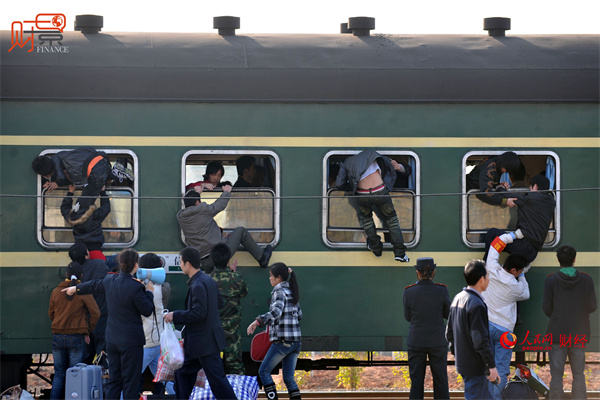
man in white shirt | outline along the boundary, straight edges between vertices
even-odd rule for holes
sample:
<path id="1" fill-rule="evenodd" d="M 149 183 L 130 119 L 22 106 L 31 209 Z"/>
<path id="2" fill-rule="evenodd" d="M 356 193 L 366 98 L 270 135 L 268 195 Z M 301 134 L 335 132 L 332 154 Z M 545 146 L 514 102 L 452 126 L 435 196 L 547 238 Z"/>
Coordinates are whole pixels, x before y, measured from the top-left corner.
<path id="1" fill-rule="evenodd" d="M 490 391 L 494 399 L 501 400 L 501 391 L 505 387 L 510 370 L 510 364 L 512 356 L 512 347 L 507 346 L 506 340 L 501 341 L 501 337 L 506 333 L 510 342 L 514 340 L 512 334 L 517 317 L 517 301 L 527 300 L 530 296 L 529 287 L 524 275 L 524 270 L 528 263 L 525 257 L 517 254 L 511 254 L 505 261 L 503 267 L 498 261 L 500 253 L 508 243 L 511 243 L 516 236 L 514 233 L 506 233 L 496 238 L 491 244 L 486 262 L 490 282 L 486 291 L 482 295 L 488 307 L 489 329 L 491 339 L 494 346 L 496 367 L 500 376 L 500 384 L 489 383 Z"/>

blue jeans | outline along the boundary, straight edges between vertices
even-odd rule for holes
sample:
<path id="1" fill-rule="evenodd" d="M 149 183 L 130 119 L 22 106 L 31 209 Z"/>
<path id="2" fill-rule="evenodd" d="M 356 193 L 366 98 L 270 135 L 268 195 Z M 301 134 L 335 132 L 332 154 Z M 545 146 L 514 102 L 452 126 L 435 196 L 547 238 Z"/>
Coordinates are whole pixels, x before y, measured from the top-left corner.
<path id="1" fill-rule="evenodd" d="M 495 358 L 495 362 L 498 373 L 500 376 L 500 381 L 497 385 L 488 381 L 489 390 L 495 400 L 502 400 L 501 392 L 507 384 L 507 378 L 510 373 L 510 364 L 512 357 L 513 349 L 505 349 L 500 342 L 500 338 L 504 332 L 510 332 L 509 330 L 491 322 L 489 322 L 489 329 L 491 341 L 492 341 Z"/>
<path id="2" fill-rule="evenodd" d="M 273 341 L 259 369 L 258 373 L 261 379 L 263 387 L 274 383 L 270 373 L 282 361 L 282 367 L 283 379 L 289 393 L 290 392 L 299 390 L 294 378 L 294 374 L 297 361 L 301 347 L 301 342 L 279 341 Z"/>
<path id="3" fill-rule="evenodd" d="M 406 248 L 396 212 L 388 190 L 386 189 L 374 194 L 362 194 L 358 193 L 355 202 L 350 202 L 355 205 L 359 221 L 367 236 L 369 248 L 374 251 L 383 249 L 383 245 L 380 237 L 377 233 L 373 218 L 373 208 L 379 210 L 378 216 L 382 218 L 385 225 L 389 230 L 390 238 L 395 256 L 404 256 Z"/>
<path id="4" fill-rule="evenodd" d="M 158 362 L 160 355 L 160 345 L 157 346 L 144 348 L 143 355 L 142 374 L 146 368 L 149 367 L 151 372 L 155 377 L 157 370 Z"/>
<path id="5" fill-rule="evenodd" d="M 84 334 L 52 334 L 52 351 L 54 363 L 54 375 L 50 397 L 52 399 L 65 399 L 65 387 L 66 373 L 67 369 L 83 361 L 85 346 Z"/>
<path id="6" fill-rule="evenodd" d="M 488 389 L 488 381 L 486 375 L 462 375 L 464 382 L 465 388 L 464 395 L 466 400 L 491 400 L 492 397 Z"/>
<path id="7" fill-rule="evenodd" d="M 551 374 L 550 391 L 550 399 L 564 399 L 563 381 L 564 369 L 568 355 L 573 378 L 571 396 L 572 399 L 587 399 L 586 383 L 584 374 L 585 370 L 585 349 L 577 347 L 562 347 L 556 344 L 552 344 L 549 354 L 550 370 Z"/>

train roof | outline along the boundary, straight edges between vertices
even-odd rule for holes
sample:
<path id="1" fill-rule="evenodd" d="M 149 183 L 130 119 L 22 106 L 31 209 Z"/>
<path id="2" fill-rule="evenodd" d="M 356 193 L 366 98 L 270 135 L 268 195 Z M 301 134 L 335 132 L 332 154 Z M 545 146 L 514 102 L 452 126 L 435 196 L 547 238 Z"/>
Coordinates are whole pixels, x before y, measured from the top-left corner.
<path id="1" fill-rule="evenodd" d="M 386 102 L 599 102 L 599 86 L 600 35 L 537 35 L 494 37 L 483 35 L 374 35 L 370 36 L 306 34 L 265 34 L 225 36 L 203 33 L 97 33 L 63 32 L 62 53 L 38 52 L 38 41 L 31 52 L 17 46 L 11 52 L 11 31 L 1 31 L 1 97 L 5 100 L 67 100 L 233 102 Z"/>

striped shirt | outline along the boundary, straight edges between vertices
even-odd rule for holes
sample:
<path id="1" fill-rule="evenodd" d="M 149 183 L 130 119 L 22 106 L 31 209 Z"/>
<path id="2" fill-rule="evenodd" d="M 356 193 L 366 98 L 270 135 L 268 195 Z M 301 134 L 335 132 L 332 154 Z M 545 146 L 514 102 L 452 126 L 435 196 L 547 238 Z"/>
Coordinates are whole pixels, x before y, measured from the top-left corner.
<path id="1" fill-rule="evenodd" d="M 269 337 L 271 342 L 280 340 L 291 341 L 301 341 L 301 333 L 299 321 L 302 319 L 302 311 L 299 303 L 294 305 L 292 302 L 292 294 L 288 282 L 281 282 L 274 287 L 271 294 L 270 311 L 255 318 L 261 326 L 269 324 Z"/>

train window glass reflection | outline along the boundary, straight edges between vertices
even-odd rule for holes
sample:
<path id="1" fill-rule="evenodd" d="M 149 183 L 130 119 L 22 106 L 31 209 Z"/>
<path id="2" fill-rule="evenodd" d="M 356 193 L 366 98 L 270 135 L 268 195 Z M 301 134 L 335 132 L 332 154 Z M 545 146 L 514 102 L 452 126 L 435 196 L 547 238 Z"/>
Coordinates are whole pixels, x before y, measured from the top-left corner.
<path id="1" fill-rule="evenodd" d="M 331 247 L 359 247 L 366 246 L 366 237 L 354 209 L 346 192 L 339 190 L 335 187 L 335 182 L 340 166 L 346 158 L 360 152 L 349 150 L 347 151 L 332 151 L 325 156 L 323 164 L 323 191 L 325 198 L 323 210 L 323 220 L 322 234 L 324 242 Z M 410 248 L 415 246 L 418 241 L 419 231 L 419 209 L 420 205 L 418 194 L 420 190 L 419 176 L 420 163 L 416 154 L 408 151 L 377 151 L 382 154 L 404 165 L 408 174 L 399 174 L 391 194 L 406 246 Z M 373 217 L 378 231 L 386 248 L 391 246 L 388 230 L 374 212 Z"/>
<path id="2" fill-rule="evenodd" d="M 183 156 L 182 175 L 182 193 L 196 185 L 206 182 L 216 184 L 217 188 L 213 191 L 203 191 L 201 200 L 210 204 L 221 195 L 222 191 L 219 186 L 229 184 L 233 186 L 231 198 L 226 209 L 215 216 L 216 222 L 227 234 L 237 227 L 243 226 L 247 228 L 256 242 L 262 244 L 276 244 L 279 239 L 279 188 L 280 164 L 278 156 L 274 152 L 258 150 L 253 151 L 237 150 L 193 150 L 188 152 Z M 236 164 L 239 159 L 241 164 L 250 165 L 245 181 L 239 177 Z"/>
<path id="3" fill-rule="evenodd" d="M 105 240 L 104 248 L 120 248 L 132 246 L 137 240 L 139 230 L 137 214 L 138 204 L 138 186 L 137 182 L 138 170 L 138 163 L 137 156 L 129 150 L 117 149 L 97 149 L 106 153 L 111 164 L 118 162 L 122 164 L 134 174 L 134 182 L 127 179 L 115 180 L 107 185 L 106 190 L 110 203 L 111 211 L 101 224 Z M 51 192 L 47 192 L 43 187 L 43 180 L 38 176 L 38 241 L 46 248 L 69 248 L 74 241 L 71 225 L 67 223 L 61 214 L 60 209 L 61 204 L 68 191 L 68 187 L 61 187 Z M 41 155 L 51 156 L 61 151 L 70 149 L 54 149 L 43 151 Z M 73 196 L 75 200 L 81 193 L 81 188 L 77 188 Z M 101 206 L 99 197 L 95 203 L 96 207 Z"/>
<path id="4" fill-rule="evenodd" d="M 463 157 L 462 170 L 462 190 L 466 195 L 462 197 L 462 204 L 463 212 L 462 219 L 463 241 L 471 248 L 484 248 L 484 240 L 486 231 L 491 228 L 497 228 L 509 230 L 515 230 L 517 225 L 517 209 L 485 203 L 476 196 L 477 188 L 468 190 L 467 175 L 478 165 L 491 157 L 501 155 L 503 151 L 486 151 L 481 152 L 469 152 Z M 510 186 L 509 191 L 529 191 L 529 180 L 533 177 L 540 174 L 544 175 L 550 180 L 550 188 L 554 190 L 560 189 L 560 162 L 558 157 L 555 153 L 546 151 L 516 151 L 522 164 L 518 171 L 511 174 L 506 173 L 501 176 L 501 182 L 508 182 Z M 555 199 L 557 204 L 552 222 L 544 244 L 544 248 L 553 247 L 559 240 L 560 191 L 550 193 Z"/>

